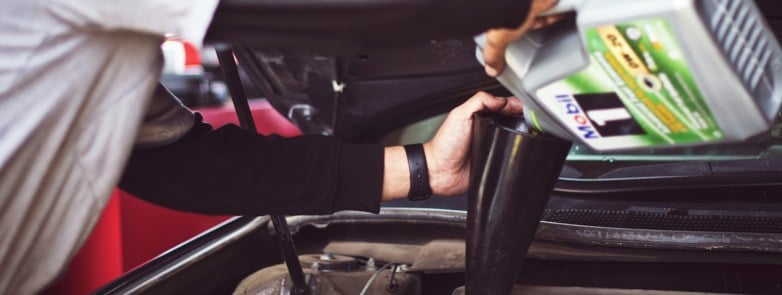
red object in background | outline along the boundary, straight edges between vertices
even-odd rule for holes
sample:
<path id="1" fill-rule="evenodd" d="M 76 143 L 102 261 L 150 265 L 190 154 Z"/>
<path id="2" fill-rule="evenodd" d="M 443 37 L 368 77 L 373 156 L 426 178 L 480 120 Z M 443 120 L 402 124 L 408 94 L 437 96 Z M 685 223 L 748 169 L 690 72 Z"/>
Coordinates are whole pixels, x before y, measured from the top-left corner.
<path id="1" fill-rule="evenodd" d="M 122 250 L 123 273 L 139 266 L 160 254 L 226 220 L 230 216 L 215 216 L 203 215 L 178 211 L 158 206 L 135 197 L 131 194 L 117 189 L 121 205 L 122 227 L 120 228 L 122 239 Z"/>
<path id="2" fill-rule="evenodd" d="M 122 191 L 116 189 L 91 235 L 71 262 L 65 275 L 47 290 L 44 294 L 87 294 L 134 268 L 181 243 L 227 219 L 227 216 L 208 216 L 176 211 L 151 204 Z M 265 100 L 250 101 L 250 107 L 259 133 L 266 135 L 274 133 L 287 137 L 300 135 L 300 131 L 282 116 Z M 239 122 L 232 106 L 215 108 L 198 109 L 206 121 L 216 128 L 226 124 Z"/>
<path id="3" fill-rule="evenodd" d="M 301 135 L 299 129 L 274 109 L 268 101 L 264 100 L 252 100 L 250 104 L 257 131 L 261 134 L 268 135 L 274 133 L 286 137 L 291 137 Z M 238 119 L 233 107 L 234 106 L 228 105 L 223 107 L 198 109 L 196 111 L 202 114 L 204 121 L 209 123 L 216 128 L 231 123 L 238 125 Z"/>
<path id="4" fill-rule="evenodd" d="M 197 67 L 201 67 L 202 62 L 199 50 L 190 42 L 182 42 L 185 52 L 185 68 Z"/>
<path id="5" fill-rule="evenodd" d="M 88 239 L 73 259 L 69 267 L 67 274 L 54 285 L 44 292 L 44 294 L 88 294 L 99 286 L 103 285 L 124 273 L 123 262 L 123 252 L 121 224 L 119 191 L 117 189 L 113 194 L 102 215 Z"/>

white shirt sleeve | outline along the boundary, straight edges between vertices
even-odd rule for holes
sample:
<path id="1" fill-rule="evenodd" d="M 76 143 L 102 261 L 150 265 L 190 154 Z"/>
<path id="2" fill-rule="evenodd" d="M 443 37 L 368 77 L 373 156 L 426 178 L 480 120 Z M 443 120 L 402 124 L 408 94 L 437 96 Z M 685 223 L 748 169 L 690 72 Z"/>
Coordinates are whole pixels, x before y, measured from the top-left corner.
<path id="1" fill-rule="evenodd" d="M 167 34 L 177 35 L 200 48 L 205 34 L 217 6 L 219 0 L 97 0 L 54 0 L 48 8 L 56 17 L 76 28 L 99 30 L 133 31 L 163 36 Z"/>

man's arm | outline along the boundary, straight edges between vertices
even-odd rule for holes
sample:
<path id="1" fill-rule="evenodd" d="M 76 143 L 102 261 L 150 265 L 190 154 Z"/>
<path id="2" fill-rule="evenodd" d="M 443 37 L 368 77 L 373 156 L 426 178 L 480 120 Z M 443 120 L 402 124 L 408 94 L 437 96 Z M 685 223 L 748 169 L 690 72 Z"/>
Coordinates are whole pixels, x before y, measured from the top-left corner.
<path id="1" fill-rule="evenodd" d="M 172 144 L 154 148 L 135 149 L 130 158 L 120 184 L 121 188 L 143 199 L 173 209 L 208 214 L 245 215 L 288 214 L 325 214 L 340 210 L 358 210 L 376 212 L 379 208 L 383 168 L 383 147 L 378 145 L 357 145 L 342 143 L 336 137 L 316 136 L 302 136 L 294 138 L 284 138 L 276 136 L 264 136 L 231 124 L 214 130 L 197 116 L 196 124 L 184 137 Z"/>
<path id="2" fill-rule="evenodd" d="M 247 215 L 282 214 L 326 214 L 341 210 L 379 211 L 379 201 L 406 198 L 410 187 L 406 154 L 401 146 L 387 147 L 344 143 L 334 137 L 318 136 L 303 136 L 295 138 L 268 137 L 231 125 L 214 130 L 196 114 L 193 126 L 186 134 L 174 143 L 150 148 L 138 148 L 132 154 L 120 183 L 121 188 L 141 198 L 157 204 L 179 210 L 209 214 Z M 456 195 L 466 191 L 469 177 L 468 151 L 473 113 L 481 111 L 492 111 L 511 115 L 521 113 L 521 104 L 517 99 L 496 98 L 485 93 L 479 93 L 452 111 L 432 141 L 425 143 L 424 147 L 433 193 L 439 195 Z M 170 93 L 158 91 L 158 95 Z"/>

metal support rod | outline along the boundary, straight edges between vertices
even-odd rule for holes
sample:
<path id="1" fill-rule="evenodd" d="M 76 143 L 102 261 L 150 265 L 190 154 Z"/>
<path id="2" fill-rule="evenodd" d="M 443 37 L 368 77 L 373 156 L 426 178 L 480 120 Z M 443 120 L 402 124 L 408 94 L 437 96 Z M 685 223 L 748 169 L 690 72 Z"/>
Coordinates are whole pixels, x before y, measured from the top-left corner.
<path id="1" fill-rule="evenodd" d="M 305 278 L 301 264 L 296 250 L 295 245 L 289 230 L 287 222 L 284 216 L 276 215 L 271 215 L 271 220 L 277 234 L 277 239 L 282 255 L 287 267 L 290 276 L 293 283 L 293 287 L 292 294 L 309 294 L 309 288 Z"/>
<path id="2" fill-rule="evenodd" d="M 236 62 L 234 58 L 233 50 L 227 46 L 216 48 L 217 55 L 224 78 L 232 99 L 240 124 L 243 128 L 257 132 L 246 95 L 242 86 Z M 309 290 L 294 243 L 284 216 L 276 215 L 271 215 L 271 220 L 277 235 L 277 240 L 280 247 L 281 253 L 286 265 L 293 284 L 292 294 L 308 294 Z"/>
<path id="3" fill-rule="evenodd" d="M 227 47 L 218 47 L 216 50 L 219 63 L 235 109 L 241 127 L 250 130 L 255 131 L 257 130 L 250 110 L 249 103 L 243 88 L 234 56 L 232 48 L 225 46 Z"/>

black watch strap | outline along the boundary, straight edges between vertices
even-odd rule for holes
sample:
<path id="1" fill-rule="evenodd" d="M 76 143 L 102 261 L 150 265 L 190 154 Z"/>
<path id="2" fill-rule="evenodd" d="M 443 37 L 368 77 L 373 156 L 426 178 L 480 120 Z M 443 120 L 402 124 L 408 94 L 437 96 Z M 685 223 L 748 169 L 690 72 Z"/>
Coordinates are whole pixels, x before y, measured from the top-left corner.
<path id="1" fill-rule="evenodd" d="M 424 150 L 422 144 L 413 144 L 411 145 L 405 145 L 404 148 L 407 156 L 410 173 L 410 190 L 408 194 L 408 200 L 415 201 L 425 200 L 432 196 L 432 191 L 429 182 L 428 168 L 427 165 Z"/>

